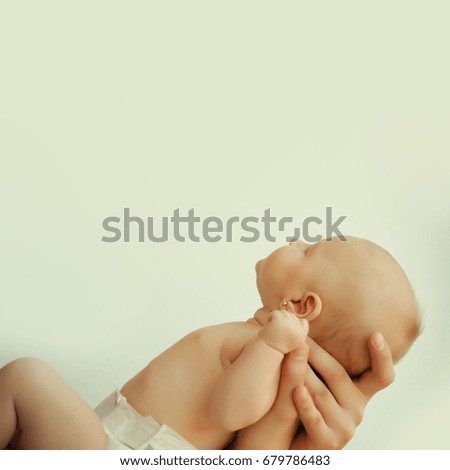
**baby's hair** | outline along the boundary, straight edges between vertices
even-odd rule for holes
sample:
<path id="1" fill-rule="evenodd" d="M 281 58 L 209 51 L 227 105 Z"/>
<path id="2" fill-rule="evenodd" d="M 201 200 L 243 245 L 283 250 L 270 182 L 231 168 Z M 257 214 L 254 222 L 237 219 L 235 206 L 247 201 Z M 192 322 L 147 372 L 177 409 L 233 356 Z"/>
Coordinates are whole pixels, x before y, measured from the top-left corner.
<path id="1" fill-rule="evenodd" d="M 409 333 L 409 338 L 412 342 L 416 340 L 423 332 L 425 327 L 424 322 L 422 309 L 421 309 L 417 298 L 414 294 L 415 312 L 414 319 L 411 326 Z"/>
<path id="2" fill-rule="evenodd" d="M 395 362 L 405 355 L 411 345 L 423 331 L 423 317 L 416 297 L 410 282 L 401 266 L 387 250 L 368 240 L 347 236 L 344 242 L 339 243 L 335 237 L 328 240 L 335 243 L 338 250 L 338 256 L 329 258 L 331 277 L 322 276 L 313 280 L 312 286 L 319 294 L 322 300 L 322 312 L 314 340 L 343 364 L 349 374 L 353 377 L 364 373 L 371 365 L 368 343 L 369 336 L 377 331 L 371 331 L 371 327 L 378 330 L 388 317 L 396 318 L 388 330 L 381 328 L 380 332 L 386 335 Z M 361 324 L 361 315 L 370 315 L 368 325 Z M 391 285 L 391 275 L 401 283 L 398 292 L 395 282 Z M 400 342 L 391 342 L 398 334 Z M 347 277 L 347 272 L 341 273 L 341 269 L 349 269 Z"/>
<path id="3" fill-rule="evenodd" d="M 347 373 L 354 379 L 366 371 L 358 368 L 356 358 L 360 361 L 369 362 L 367 344 L 360 344 L 361 348 L 355 344 L 355 333 L 358 327 L 351 321 L 343 321 L 342 313 L 335 309 L 330 309 L 327 313 L 326 327 L 316 339 L 317 343 L 334 357 L 338 355 L 341 361 L 345 361 Z M 367 350 L 365 357 L 360 354 L 362 350 Z"/>
<path id="4" fill-rule="evenodd" d="M 318 344 L 334 356 L 338 353 L 341 360 L 345 360 L 347 367 L 347 371 L 352 378 L 355 379 L 367 370 L 362 370 L 360 363 L 370 363 L 369 353 L 367 347 L 367 342 L 368 338 L 358 338 L 360 344 L 354 340 L 357 336 L 358 326 L 351 315 L 346 315 L 346 321 L 343 321 L 342 311 L 332 308 L 327 311 L 326 316 L 327 317 L 326 326 L 317 339 Z M 408 345 L 407 349 L 399 356 L 393 357 L 394 363 L 398 363 L 408 351 L 410 347 L 423 331 L 424 327 L 423 322 L 423 316 L 415 296 L 414 310 L 405 327 L 405 339 Z"/>
<path id="5" fill-rule="evenodd" d="M 414 297 L 414 319 L 411 325 L 408 337 L 411 341 L 411 343 L 415 341 L 423 332 L 424 328 L 424 323 L 422 310 L 420 307 L 419 302 L 410 281 L 404 272 L 403 269 L 393 255 L 388 251 L 379 245 L 375 245 L 379 248 L 391 258 L 403 272 L 411 290 L 412 294 Z"/>

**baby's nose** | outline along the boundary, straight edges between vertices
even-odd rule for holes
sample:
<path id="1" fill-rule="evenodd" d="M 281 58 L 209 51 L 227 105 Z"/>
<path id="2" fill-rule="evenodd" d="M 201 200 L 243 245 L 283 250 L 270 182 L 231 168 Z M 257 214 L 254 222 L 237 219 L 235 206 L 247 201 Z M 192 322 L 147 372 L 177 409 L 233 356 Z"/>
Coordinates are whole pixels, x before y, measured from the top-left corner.
<path id="1" fill-rule="evenodd" d="M 291 240 L 289 243 L 289 245 L 296 245 L 302 248 L 304 248 L 306 247 L 306 243 L 298 239 L 296 240 Z"/>

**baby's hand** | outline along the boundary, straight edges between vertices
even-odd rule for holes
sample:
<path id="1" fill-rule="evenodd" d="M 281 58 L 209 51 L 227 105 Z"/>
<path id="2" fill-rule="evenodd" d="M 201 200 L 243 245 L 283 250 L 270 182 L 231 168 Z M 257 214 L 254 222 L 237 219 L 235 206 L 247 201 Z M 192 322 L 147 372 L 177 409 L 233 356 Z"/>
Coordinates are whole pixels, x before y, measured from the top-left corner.
<path id="1" fill-rule="evenodd" d="M 308 331 L 309 324 L 306 320 L 297 318 L 295 314 L 285 311 L 276 310 L 272 312 L 268 322 L 259 332 L 259 337 L 273 348 L 285 354 L 290 352 L 297 348 L 305 341 Z"/>

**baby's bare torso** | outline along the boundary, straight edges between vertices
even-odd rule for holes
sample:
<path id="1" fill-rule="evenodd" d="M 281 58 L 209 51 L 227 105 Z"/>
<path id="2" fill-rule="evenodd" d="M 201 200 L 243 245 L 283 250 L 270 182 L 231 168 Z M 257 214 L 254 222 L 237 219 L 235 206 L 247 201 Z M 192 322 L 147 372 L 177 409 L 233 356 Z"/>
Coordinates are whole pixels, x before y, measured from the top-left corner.
<path id="1" fill-rule="evenodd" d="M 211 421 L 209 410 L 209 398 L 218 377 L 240 354 L 248 342 L 256 337 L 261 327 L 253 318 L 247 322 L 234 322 L 203 328 L 187 335 L 149 363 L 146 367 L 122 387 L 121 392 L 127 400 L 140 414 L 152 416 L 158 422 L 169 426 L 180 434 L 198 449 L 223 449 L 233 440 L 234 434 L 221 429 Z"/>

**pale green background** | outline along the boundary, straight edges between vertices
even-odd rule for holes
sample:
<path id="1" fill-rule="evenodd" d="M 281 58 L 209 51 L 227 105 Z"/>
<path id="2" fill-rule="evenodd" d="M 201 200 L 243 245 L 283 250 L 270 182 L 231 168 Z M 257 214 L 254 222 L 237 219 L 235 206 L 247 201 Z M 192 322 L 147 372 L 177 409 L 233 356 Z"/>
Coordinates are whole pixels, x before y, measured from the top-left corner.
<path id="1" fill-rule="evenodd" d="M 349 216 L 342 226 L 345 232 L 374 240 L 393 252 L 409 274 L 425 313 L 426 330 L 397 370 L 397 382 L 371 402 L 364 421 L 348 448 L 423 449 L 449 448 L 448 425 L 450 421 L 449 326 L 449 186 L 450 72 L 448 58 L 450 8 L 447 1 L 312 2 L 214 1 L 0 1 L 0 156 L 1 238 L 0 363 L 25 355 L 39 356 L 54 366 L 93 406 L 186 332 L 203 325 L 248 318 L 259 305 L 254 282 L 254 262 L 276 247 L 270 243 L 102 243 L 102 219 L 129 207 L 136 215 L 161 217 L 194 208 L 201 217 L 260 216 L 268 206 L 276 216 L 323 216 L 325 207 L 332 205 L 336 214 Z"/>

